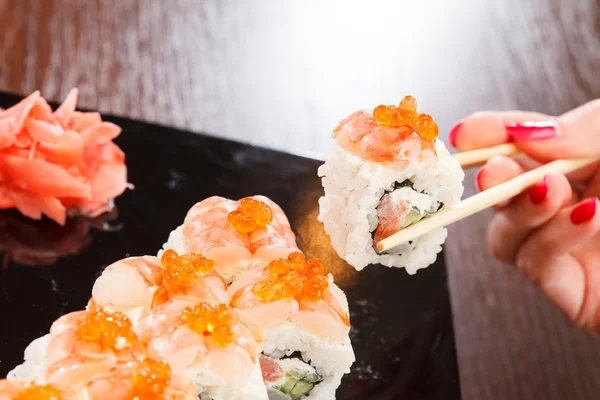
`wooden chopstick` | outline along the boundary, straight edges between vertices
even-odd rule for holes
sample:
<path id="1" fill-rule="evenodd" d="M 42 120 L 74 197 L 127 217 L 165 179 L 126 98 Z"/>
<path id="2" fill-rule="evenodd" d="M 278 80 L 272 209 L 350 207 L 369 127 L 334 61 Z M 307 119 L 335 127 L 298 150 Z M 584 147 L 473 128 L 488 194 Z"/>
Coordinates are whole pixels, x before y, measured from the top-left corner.
<path id="1" fill-rule="evenodd" d="M 464 170 L 483 165 L 487 162 L 487 160 L 495 156 L 500 156 L 515 157 L 522 154 L 518 148 L 513 143 L 507 143 L 491 147 L 468 151 L 454 154 L 453 156 L 459 163 Z"/>
<path id="2" fill-rule="evenodd" d="M 584 159 L 557 160 L 525 173 L 511 180 L 472 196 L 451 207 L 444 207 L 431 217 L 422 220 L 396 233 L 377 243 L 377 250 L 382 252 L 417 238 L 436 229 L 441 228 L 513 197 L 540 181 L 548 173 L 554 172 L 566 174 L 579 169 L 599 160 L 600 158 L 588 158 Z"/>

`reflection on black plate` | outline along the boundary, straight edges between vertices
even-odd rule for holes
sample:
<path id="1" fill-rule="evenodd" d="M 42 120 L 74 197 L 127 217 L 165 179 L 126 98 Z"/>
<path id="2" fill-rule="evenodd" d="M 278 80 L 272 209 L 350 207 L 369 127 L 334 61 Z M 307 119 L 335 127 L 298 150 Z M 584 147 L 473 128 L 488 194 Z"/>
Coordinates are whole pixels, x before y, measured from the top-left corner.
<path id="1" fill-rule="evenodd" d="M 39 266 L 52 265 L 61 257 L 77 254 L 88 246 L 91 241 L 91 230 L 110 231 L 120 231 L 120 225 L 112 226 L 110 222 L 118 216 L 116 208 L 111 211 L 95 218 L 79 217 L 73 217 L 68 219 L 63 227 L 48 219 L 33 220 L 24 216 L 15 210 L 0 210 L 0 253 L 3 267 L 7 267 L 9 262 L 26 266 Z"/>
<path id="2" fill-rule="evenodd" d="M 131 255 L 155 254 L 166 240 L 169 232 L 182 222 L 186 212 L 195 202 L 212 195 L 236 198 L 262 193 L 280 204 L 288 216 L 301 248 L 311 257 L 322 257 L 349 298 L 352 324 L 351 335 L 357 358 L 352 373 L 345 378 L 338 392 L 338 399 L 459 399 L 460 395 L 450 308 L 443 257 L 430 267 L 410 277 L 402 270 L 375 266 L 358 273 L 337 257 L 316 217 L 318 213 L 317 199 L 323 192 L 316 174 L 317 161 L 218 139 L 124 119 L 106 117 L 123 127 L 123 133 L 116 141 L 126 153 L 130 181 L 137 187 L 116 200 L 119 216 L 116 222 L 123 227 L 117 232 L 91 230 L 81 237 L 78 251 L 58 257 L 53 265 L 43 268 L 22 268 L 9 259 L 0 276 L 0 374 L 4 375 L 22 360 L 23 350 L 31 340 L 47 332 L 52 322 L 63 313 L 83 308 L 88 301 L 93 283 L 104 267 L 116 260 Z M 0 95 L 0 108 L 18 101 L 15 96 Z M 16 248 L 1 248 L 13 256 Z"/>

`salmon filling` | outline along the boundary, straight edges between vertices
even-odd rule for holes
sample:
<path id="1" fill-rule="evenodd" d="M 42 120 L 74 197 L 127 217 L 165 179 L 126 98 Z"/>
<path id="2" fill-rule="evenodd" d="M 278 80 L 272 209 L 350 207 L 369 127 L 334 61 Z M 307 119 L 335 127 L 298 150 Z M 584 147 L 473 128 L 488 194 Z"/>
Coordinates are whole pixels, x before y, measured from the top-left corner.
<path id="1" fill-rule="evenodd" d="M 434 214 L 443 206 L 443 203 L 436 201 L 428 194 L 415 190 L 413 184 L 410 180 L 406 180 L 400 183 L 397 181 L 392 190 L 387 192 L 382 196 L 375 213 L 375 217 L 371 223 L 374 247 L 380 241 L 388 237 L 402 229 Z"/>
<path id="2" fill-rule="evenodd" d="M 313 388 L 323 379 L 310 364 L 304 361 L 298 351 L 287 356 L 277 359 L 264 356 L 259 357 L 264 381 L 267 386 L 270 399 L 285 400 L 298 400 L 309 395 Z"/>

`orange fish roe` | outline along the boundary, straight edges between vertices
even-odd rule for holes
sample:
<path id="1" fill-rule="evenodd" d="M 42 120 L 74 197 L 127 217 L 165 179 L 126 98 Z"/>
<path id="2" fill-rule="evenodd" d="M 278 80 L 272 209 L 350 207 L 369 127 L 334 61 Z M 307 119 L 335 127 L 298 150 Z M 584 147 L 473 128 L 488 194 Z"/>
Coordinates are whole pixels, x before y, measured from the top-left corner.
<path id="1" fill-rule="evenodd" d="M 213 269 L 214 265 L 213 261 L 201 255 L 196 253 L 180 255 L 172 249 L 168 249 L 162 254 L 161 261 L 163 267 L 161 271 L 164 286 L 167 291 L 171 291 L 184 286 L 188 286 L 193 283 L 193 279 L 199 275 L 205 274 L 209 272 Z"/>
<path id="2" fill-rule="evenodd" d="M 203 335 L 210 338 L 214 344 L 221 347 L 225 347 L 232 343 L 234 339 L 234 335 L 232 329 L 238 320 L 232 308 L 224 303 L 213 307 L 207 303 L 201 303 L 197 305 L 185 308 L 181 315 L 182 319 L 192 331 Z"/>
<path id="3" fill-rule="evenodd" d="M 60 390 L 53 386 L 48 384 L 44 385 L 38 385 L 34 383 L 28 383 L 25 387 L 15 398 L 15 400 L 60 400 L 63 398 L 63 394 Z"/>
<path id="4" fill-rule="evenodd" d="M 228 223 L 232 228 L 241 233 L 248 233 L 265 226 L 272 222 L 273 216 L 271 208 L 264 202 L 249 197 L 240 200 L 240 205 L 238 209 L 233 211 L 228 214 Z"/>
<path id="5" fill-rule="evenodd" d="M 131 395 L 133 399 L 161 399 L 163 394 L 170 383 L 171 377 L 171 371 L 170 367 L 166 362 L 154 360 L 150 358 L 147 358 L 139 364 L 133 377 L 133 381 L 134 385 L 132 389 Z"/>
<path id="6" fill-rule="evenodd" d="M 89 341 L 97 341 L 101 346 L 117 350 L 130 347 L 137 341 L 137 336 L 132 328 L 132 324 L 128 318 L 122 312 L 108 312 L 103 307 L 97 306 L 91 300 L 85 319 L 79 328 L 79 336 L 83 339 Z"/>
<path id="7" fill-rule="evenodd" d="M 264 301 L 269 302 L 275 301 L 286 298 L 295 298 L 299 300 L 303 299 L 311 301 L 317 301 L 328 287 L 328 282 L 325 276 L 326 272 L 326 265 L 319 259 L 312 259 L 307 261 L 302 253 L 298 252 L 294 252 L 286 258 L 271 261 L 267 267 L 267 271 L 273 280 L 262 281 L 258 282 L 253 286 L 252 291 L 257 297 Z"/>
<path id="8" fill-rule="evenodd" d="M 417 103 L 414 97 L 410 96 L 405 96 L 401 101 L 397 107 L 393 106 L 380 105 L 375 108 L 373 112 L 373 117 L 376 122 L 382 125 L 393 127 L 399 127 L 406 126 L 416 131 L 423 140 L 433 141 L 437 138 L 439 131 L 438 125 L 431 116 L 425 113 L 417 113 Z"/>

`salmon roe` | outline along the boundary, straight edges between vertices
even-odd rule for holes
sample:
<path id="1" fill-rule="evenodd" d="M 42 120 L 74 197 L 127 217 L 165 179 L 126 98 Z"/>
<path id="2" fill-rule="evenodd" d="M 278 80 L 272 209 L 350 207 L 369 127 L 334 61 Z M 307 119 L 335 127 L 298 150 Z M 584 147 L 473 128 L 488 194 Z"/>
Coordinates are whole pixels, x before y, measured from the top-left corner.
<path id="1" fill-rule="evenodd" d="M 300 300 L 317 301 L 328 287 L 328 282 L 325 276 L 326 272 L 326 265 L 319 259 L 312 259 L 307 261 L 302 253 L 298 252 L 294 252 L 286 258 L 271 261 L 267 267 L 267 271 L 272 279 L 258 282 L 253 286 L 252 291 L 258 298 L 264 301 L 269 302 L 275 301 L 286 298 L 294 298 Z"/>
<path id="2" fill-rule="evenodd" d="M 60 390 L 53 386 L 49 384 L 43 385 L 38 385 L 34 383 L 28 383 L 22 391 L 16 396 L 15 400 L 60 400 L 63 398 L 63 394 Z"/>
<path id="3" fill-rule="evenodd" d="M 163 394 L 170 383 L 171 377 L 171 370 L 169 365 L 164 361 L 159 361 L 149 358 L 147 358 L 138 365 L 133 376 L 133 382 L 134 384 L 131 395 L 133 399 L 162 399 Z"/>
<path id="4" fill-rule="evenodd" d="M 228 214 L 228 222 L 230 227 L 241 233 L 249 233 L 257 229 L 265 226 L 272 222 L 273 216 L 271 208 L 264 202 L 248 197 L 241 200 L 238 209 L 233 211 Z"/>
<path id="5" fill-rule="evenodd" d="M 382 125 L 393 127 L 399 127 L 406 126 L 416 131 L 423 140 L 433 141 L 437 138 L 439 131 L 438 125 L 431 116 L 425 113 L 417 113 L 417 103 L 415 98 L 411 96 L 405 96 L 397 106 L 378 105 L 373 112 L 373 117 L 376 122 Z"/>
<path id="6" fill-rule="evenodd" d="M 203 335 L 211 339 L 214 344 L 221 347 L 226 347 L 234 341 L 233 327 L 238 320 L 233 308 L 225 304 L 214 306 L 207 303 L 201 303 L 197 305 L 188 307 L 184 309 L 181 315 L 182 319 L 192 331 Z"/>
<path id="7" fill-rule="evenodd" d="M 200 275 L 206 274 L 212 270 L 214 266 L 214 262 L 200 254 L 195 253 L 180 255 L 172 249 L 168 249 L 163 254 L 161 258 L 162 267 L 161 272 L 164 287 L 168 291 L 172 291 L 182 287 L 188 286 L 194 282 L 194 278 Z"/>
<path id="8" fill-rule="evenodd" d="M 83 339 L 89 341 L 96 341 L 103 347 L 119 350 L 124 348 L 131 347 L 137 340 L 137 336 L 133 330 L 131 321 L 122 312 L 108 312 L 103 307 L 97 306 L 91 301 L 84 320 L 79 329 L 79 336 Z"/>

